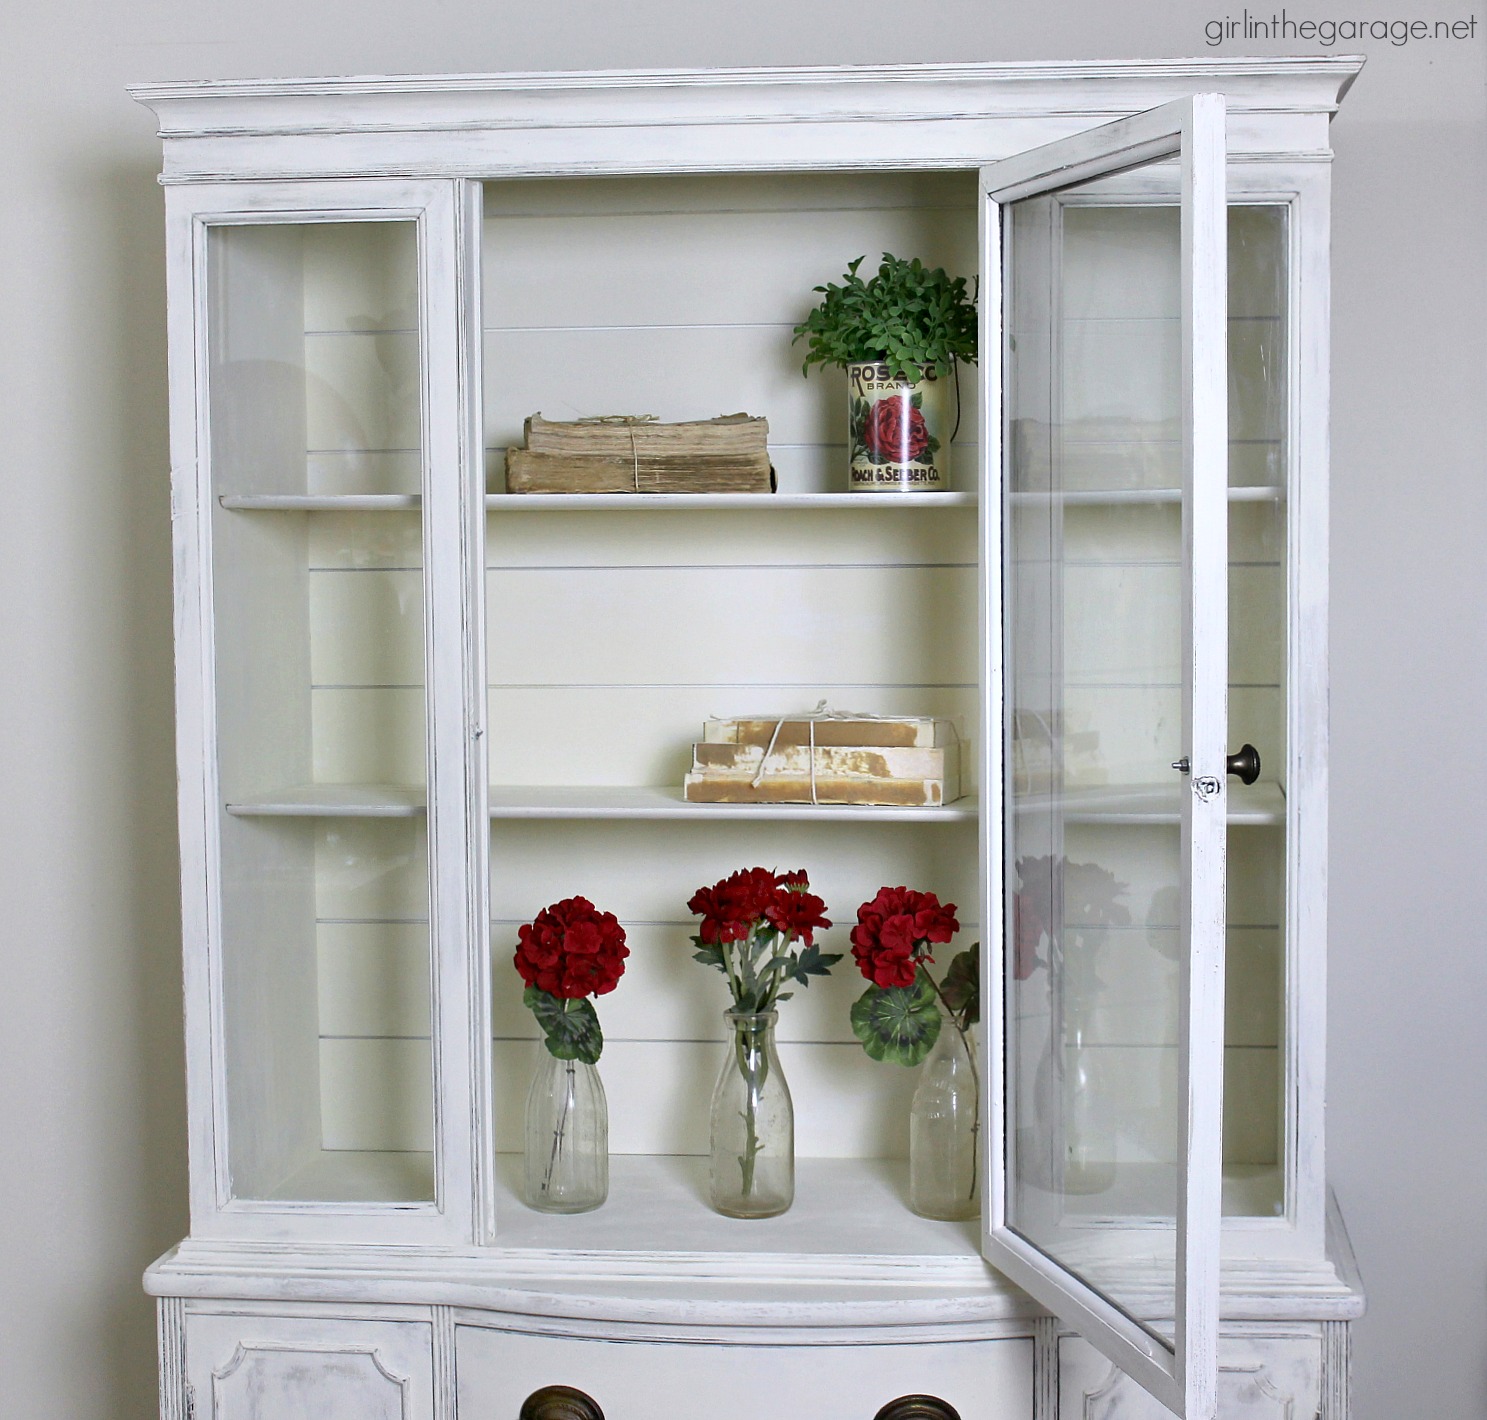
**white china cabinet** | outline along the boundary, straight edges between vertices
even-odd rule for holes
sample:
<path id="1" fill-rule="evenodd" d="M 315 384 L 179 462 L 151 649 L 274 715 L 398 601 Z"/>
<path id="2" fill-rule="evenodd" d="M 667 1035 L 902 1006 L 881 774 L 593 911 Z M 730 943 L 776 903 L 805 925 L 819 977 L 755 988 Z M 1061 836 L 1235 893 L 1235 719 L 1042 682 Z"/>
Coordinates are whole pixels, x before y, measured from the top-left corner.
<path id="1" fill-rule="evenodd" d="M 159 1306 L 162 1415 L 168 1419 L 823 1416 L 823 1420 L 1073 1420 L 1073 1416 L 1344 1420 L 1348 1329 L 1363 1303 L 1324 1179 L 1329 123 L 1359 62 L 1325 59 L 228 82 L 136 88 L 161 121 L 167 216 L 192 1234 L 146 1274 Z M 905 1204 L 909 1071 L 871 1062 L 850 1035 L 851 959 L 784 1008 L 779 1051 L 797 1103 L 798 1200 L 782 1218 L 741 1222 L 705 1206 L 708 1095 L 723 1043 L 719 978 L 690 961 L 688 898 L 698 886 L 751 864 L 808 869 L 844 940 L 856 907 L 887 883 L 935 890 L 983 945 L 982 1225 L 924 1221 Z M 842 378 L 801 375 L 790 329 L 852 258 L 890 250 L 979 281 L 980 365 L 963 368 L 950 493 L 847 494 Z M 634 951 L 619 990 L 602 999 L 613 1178 L 608 1204 L 582 1217 L 532 1213 L 514 1188 L 535 1032 L 510 960 L 517 924 L 577 893 L 618 914 Z M 706 715 L 799 713 L 824 700 L 837 709 L 953 718 L 969 758 L 966 796 L 935 809 L 685 804 L 686 752 Z M 703 418 L 740 409 L 769 417 L 774 495 L 506 495 L 500 461 L 529 413 Z"/>

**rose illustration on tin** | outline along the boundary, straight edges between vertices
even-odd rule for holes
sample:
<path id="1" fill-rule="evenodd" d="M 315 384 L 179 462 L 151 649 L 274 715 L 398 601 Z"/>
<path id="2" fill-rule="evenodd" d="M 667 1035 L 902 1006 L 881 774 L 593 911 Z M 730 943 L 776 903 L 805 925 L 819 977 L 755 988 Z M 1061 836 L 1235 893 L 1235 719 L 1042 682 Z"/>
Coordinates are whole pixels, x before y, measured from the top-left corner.
<path id="1" fill-rule="evenodd" d="M 903 398 L 886 398 L 873 404 L 864 423 L 862 442 L 875 462 L 916 462 L 924 459 L 929 449 L 930 435 L 922 410 Z"/>
<path id="2" fill-rule="evenodd" d="M 911 396 L 906 389 L 902 394 L 896 394 L 874 401 L 853 399 L 851 415 L 854 456 L 864 458 L 874 465 L 915 463 L 931 464 L 939 448 L 939 442 L 932 434 L 921 407 L 922 397 L 916 390 Z"/>

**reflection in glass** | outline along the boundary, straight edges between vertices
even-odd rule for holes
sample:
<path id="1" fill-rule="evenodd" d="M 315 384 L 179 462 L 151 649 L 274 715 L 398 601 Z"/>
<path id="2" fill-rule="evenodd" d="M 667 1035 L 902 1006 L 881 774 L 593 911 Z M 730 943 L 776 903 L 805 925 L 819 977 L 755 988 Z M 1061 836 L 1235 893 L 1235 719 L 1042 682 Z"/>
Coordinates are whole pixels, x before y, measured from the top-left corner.
<path id="1" fill-rule="evenodd" d="M 1175 205 L 1120 203 L 1092 183 L 1078 193 L 1015 203 L 1008 230 L 1008 468 L 1006 617 L 1010 978 L 1007 1059 L 1012 1161 L 1009 1209 L 1014 1228 L 1144 1318 L 1172 1315 L 1176 1286 L 1175 1223 L 1179 1177 L 1180 781 L 1171 764 L 1182 756 L 1183 577 L 1180 225 Z M 1231 741 L 1259 746 L 1265 772 L 1248 791 L 1231 782 L 1228 1017 L 1226 1027 L 1225 1212 L 1280 1212 L 1284 880 L 1285 440 L 1285 209 L 1271 206 L 1230 209 Z M 1140 1259 L 1119 1256 L 1119 1233 L 1099 1224 L 1113 1218 L 1150 1223 Z"/>
<path id="2" fill-rule="evenodd" d="M 312 511 L 283 504 L 286 496 L 419 491 L 422 475 L 416 240 L 411 222 L 217 225 L 208 240 L 208 331 L 216 727 L 222 886 L 222 1026 L 228 1063 L 227 1150 L 232 1196 L 256 1200 L 427 1201 L 433 1198 L 430 903 L 424 805 L 427 768 L 422 518 L 415 505 L 389 512 Z"/>
<path id="3" fill-rule="evenodd" d="M 420 396 L 416 234 L 412 222 L 368 222 L 213 226 L 209 241 L 212 453 L 217 491 L 223 494 L 417 493 L 421 485 Z"/>

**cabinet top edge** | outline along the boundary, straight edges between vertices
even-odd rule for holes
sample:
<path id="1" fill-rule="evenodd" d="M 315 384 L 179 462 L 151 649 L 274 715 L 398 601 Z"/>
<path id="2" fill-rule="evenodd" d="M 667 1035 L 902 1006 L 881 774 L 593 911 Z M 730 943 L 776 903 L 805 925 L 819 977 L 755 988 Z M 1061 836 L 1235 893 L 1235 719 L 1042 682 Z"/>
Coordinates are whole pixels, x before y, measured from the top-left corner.
<path id="1" fill-rule="evenodd" d="M 796 67 L 535 72 L 433 76 L 408 75 L 147 82 L 127 86 L 130 94 L 160 117 L 164 136 L 242 130 L 249 112 L 270 132 L 314 109 L 354 129 L 376 122 L 378 104 L 398 114 L 432 102 L 447 116 L 481 115 L 496 123 L 509 107 L 567 106 L 583 96 L 662 114 L 672 108 L 705 110 L 709 98 L 731 100 L 733 106 L 769 108 L 784 100 L 795 113 L 817 109 L 822 119 L 851 117 L 850 93 L 876 99 L 863 110 L 884 118 L 907 102 L 930 103 L 938 96 L 947 116 L 964 114 L 969 89 L 981 115 L 1026 110 L 1030 103 L 1056 111 L 1101 113 L 1117 94 L 1141 105 L 1147 92 L 1158 102 L 1171 84 L 1222 83 L 1236 107 L 1332 112 L 1364 64 L 1362 55 L 1261 58 L 1203 57 L 1149 60 Z M 886 113 L 878 106 L 887 90 L 900 98 Z"/>

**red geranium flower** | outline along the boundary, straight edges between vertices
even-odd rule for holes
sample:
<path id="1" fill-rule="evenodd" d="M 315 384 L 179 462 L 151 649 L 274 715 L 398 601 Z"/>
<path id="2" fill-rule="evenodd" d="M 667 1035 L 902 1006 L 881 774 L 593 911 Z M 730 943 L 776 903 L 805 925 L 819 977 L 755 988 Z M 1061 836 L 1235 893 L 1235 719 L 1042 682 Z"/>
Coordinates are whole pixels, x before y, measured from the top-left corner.
<path id="1" fill-rule="evenodd" d="M 814 945 L 815 933 L 831 926 L 822 899 L 810 892 L 805 870 L 779 874 L 759 867 L 741 870 L 693 894 L 687 906 L 703 919 L 694 941 L 698 949 L 693 958 L 725 974 L 737 1010 L 749 1013 L 770 1012 L 784 995 L 781 988 L 789 980 L 808 987 L 811 977 L 826 975 L 840 959 L 839 953 L 824 953 Z"/>
<path id="2" fill-rule="evenodd" d="M 699 936 L 709 945 L 745 940 L 752 928 L 764 915 L 765 909 L 774 899 L 779 889 L 779 880 L 768 870 L 758 867 L 738 871 L 709 888 L 699 889 L 688 902 L 689 910 L 703 918 Z"/>
<path id="3" fill-rule="evenodd" d="M 780 876 L 778 888 L 764 908 L 765 917 L 771 925 L 788 937 L 793 934 L 808 946 L 813 944 L 814 931 L 829 928 L 832 924 L 825 916 L 824 900 L 808 891 L 808 882 L 804 869 Z"/>
<path id="4" fill-rule="evenodd" d="M 612 913 L 597 911 L 593 904 L 582 896 L 560 901 L 539 913 L 531 924 L 521 926 L 514 962 L 525 983 L 556 997 L 569 1000 L 613 991 L 625 969 L 625 959 L 629 954 L 624 930 Z"/>
<path id="5" fill-rule="evenodd" d="M 857 925 L 850 934 L 854 958 L 865 978 L 882 988 L 912 986 L 920 965 L 935 961 L 928 949 L 931 943 L 948 943 L 959 927 L 954 904 L 941 904 L 935 894 L 919 892 L 902 887 L 883 887 L 872 901 L 860 905 Z"/>
<path id="6" fill-rule="evenodd" d="M 824 901 L 808 891 L 808 880 L 804 869 L 780 875 L 759 867 L 737 871 L 711 887 L 700 888 L 688 902 L 689 910 L 703 918 L 699 934 L 701 941 L 713 945 L 745 940 L 756 926 L 766 923 L 787 936 L 793 934 L 810 946 L 815 931 L 829 927 Z"/>
<path id="7" fill-rule="evenodd" d="M 912 462 L 922 459 L 928 448 L 930 436 L 922 410 L 911 405 L 909 395 L 880 399 L 869 408 L 864 423 L 862 437 L 869 454 L 883 461 Z"/>

